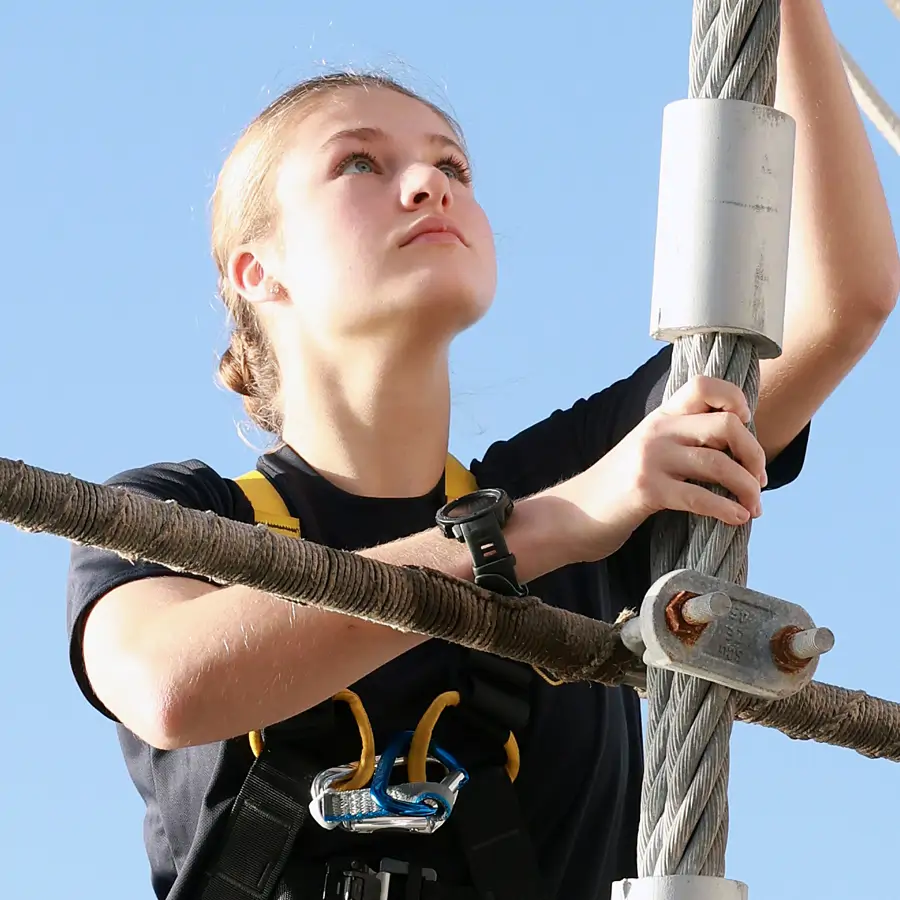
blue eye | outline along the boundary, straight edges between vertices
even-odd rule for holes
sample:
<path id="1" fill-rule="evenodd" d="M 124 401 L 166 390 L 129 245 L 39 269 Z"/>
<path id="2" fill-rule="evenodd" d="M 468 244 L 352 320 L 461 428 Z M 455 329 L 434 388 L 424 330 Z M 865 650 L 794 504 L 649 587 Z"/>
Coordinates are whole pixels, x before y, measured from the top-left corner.
<path id="1" fill-rule="evenodd" d="M 450 154 L 437 162 L 436 166 L 451 179 L 455 179 L 466 185 L 472 184 L 472 176 L 471 169 L 465 161 Z"/>
<path id="2" fill-rule="evenodd" d="M 374 167 L 369 160 L 358 158 L 359 159 L 352 160 L 345 169 L 345 171 L 353 171 L 355 166 L 355 172 L 374 172 Z"/>
<path id="3" fill-rule="evenodd" d="M 370 155 L 364 152 L 356 152 L 344 159 L 338 166 L 338 171 L 342 174 L 364 174 L 375 173 L 376 169 L 376 164 L 374 158 Z"/>

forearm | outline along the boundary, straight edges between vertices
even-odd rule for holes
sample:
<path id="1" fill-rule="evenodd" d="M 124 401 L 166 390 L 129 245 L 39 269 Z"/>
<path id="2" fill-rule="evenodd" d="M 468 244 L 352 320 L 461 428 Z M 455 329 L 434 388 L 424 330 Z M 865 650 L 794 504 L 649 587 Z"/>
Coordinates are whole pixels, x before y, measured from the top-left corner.
<path id="1" fill-rule="evenodd" d="M 869 347 L 895 302 L 900 283 L 900 262 L 890 217 L 873 154 L 860 115 L 846 79 L 838 47 L 820 0 L 781 0 L 782 30 L 778 62 L 777 107 L 792 116 L 797 124 L 794 185 L 783 357 L 762 362 L 762 383 L 757 425 L 761 442 L 771 457 L 786 445 Z M 791 383 L 799 371 L 802 385 Z"/>
<path id="2" fill-rule="evenodd" d="M 790 290 L 788 314 L 793 330 L 824 320 L 837 322 L 845 316 L 868 314 L 884 317 L 892 308 L 900 275 L 896 239 L 874 156 L 858 109 L 844 71 L 837 42 L 831 32 L 821 0 L 782 0 L 782 35 L 778 63 L 776 105 L 797 120 L 797 133 L 792 227 L 791 268 L 798 289 Z"/>
<path id="3" fill-rule="evenodd" d="M 151 662 L 148 667 L 157 673 L 152 693 L 160 699 L 154 718 L 152 743 L 173 747 L 221 740 L 289 718 L 327 698 L 425 640 L 422 636 L 405 633 L 360 619 L 293 604 L 240 586 L 210 591 L 198 582 L 193 598 L 166 605 L 153 629 L 143 631 L 141 650 L 131 655 Z M 504 534 L 517 560 L 517 572 L 521 580 L 529 580 L 576 560 L 578 543 L 569 534 L 568 504 L 549 493 L 518 502 Z M 442 537 L 436 528 L 389 544 L 363 551 L 362 555 L 392 564 L 425 566 L 470 581 L 473 571 L 466 546 Z"/>
<path id="4" fill-rule="evenodd" d="M 520 582 L 528 582 L 571 562 L 579 561 L 594 546 L 576 505 L 569 497 L 573 482 L 559 485 L 541 493 L 518 501 L 504 531 L 504 537 L 510 550 L 516 556 L 516 573 Z M 465 580 L 472 580 L 473 574 L 471 557 L 465 545 L 442 536 L 436 528 L 385 545 L 360 551 L 361 555 L 395 565 L 418 565 L 437 570 Z"/>

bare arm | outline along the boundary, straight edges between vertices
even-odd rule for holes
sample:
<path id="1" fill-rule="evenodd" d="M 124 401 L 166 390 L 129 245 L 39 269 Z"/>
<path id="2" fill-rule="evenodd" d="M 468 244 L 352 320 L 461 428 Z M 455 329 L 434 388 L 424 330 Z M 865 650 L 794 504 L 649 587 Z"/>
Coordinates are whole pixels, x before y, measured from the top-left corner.
<path id="1" fill-rule="evenodd" d="M 218 741 L 289 718 L 314 705 L 425 640 L 419 635 L 404 633 L 359 619 L 302 606 L 238 586 L 219 588 L 194 579 L 171 576 L 128 583 L 107 593 L 88 615 L 83 643 L 86 672 L 99 699 L 128 727 L 152 745 L 164 749 Z M 587 555 L 578 545 L 578 536 L 567 533 L 572 518 L 564 513 L 565 503 L 549 492 L 519 502 L 505 532 L 520 578 L 525 582 Z M 473 571 L 466 547 L 431 530 L 360 553 L 366 556 L 397 565 L 423 565 L 471 581 Z"/>
<path id="2" fill-rule="evenodd" d="M 894 306 L 900 287 L 900 262 L 889 214 L 873 155 L 843 69 L 839 53 L 820 0 L 783 0 L 776 105 L 798 122 L 784 351 L 779 359 L 762 361 L 760 399 L 756 420 L 759 440 L 771 459 L 794 438 L 871 345 Z"/>
<path id="3" fill-rule="evenodd" d="M 84 666 L 97 697 L 130 729 L 153 746 L 168 749 L 226 739 L 295 716 L 422 642 L 423 638 L 350 617 L 301 606 L 241 587 L 217 588 L 192 579 L 166 575 L 115 587 L 98 601 L 88 615 L 83 638 Z M 690 381 L 588 470 L 537 495 L 518 501 L 504 532 L 523 582 L 572 563 L 603 559 L 617 550 L 646 518 L 661 509 L 687 510 L 737 524 L 759 513 L 760 484 L 766 480 L 764 451 L 744 426 L 751 414 L 745 398 L 736 386 L 704 377 Z M 390 564 L 426 566 L 469 581 L 473 574 L 467 548 L 430 530 L 360 553 Z M 705 482 L 724 485 L 737 499 L 718 496 L 702 487 Z"/>

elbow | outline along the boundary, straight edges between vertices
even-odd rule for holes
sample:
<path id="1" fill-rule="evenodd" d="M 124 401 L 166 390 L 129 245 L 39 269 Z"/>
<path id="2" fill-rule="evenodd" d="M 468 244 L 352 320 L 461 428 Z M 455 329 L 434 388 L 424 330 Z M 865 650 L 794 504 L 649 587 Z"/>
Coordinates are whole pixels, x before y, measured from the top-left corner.
<path id="1" fill-rule="evenodd" d="M 149 602 L 155 598 L 141 595 L 142 582 L 120 586 L 93 606 L 85 622 L 82 640 L 82 655 L 84 672 L 93 692 L 102 705 L 127 729 L 153 747 L 162 750 L 173 750 L 199 743 L 197 730 L 206 663 L 188 651 L 184 643 L 171 640 L 171 635 L 178 632 L 178 626 Z M 143 599 L 143 605 L 134 601 Z"/>
<path id="2" fill-rule="evenodd" d="M 900 250 L 892 234 L 891 239 L 887 241 L 887 249 L 882 260 L 882 265 L 873 267 L 872 279 L 868 293 L 873 307 L 883 320 L 887 319 L 895 309 L 900 291 Z"/>
<path id="3" fill-rule="evenodd" d="M 146 692 L 143 697 L 136 698 L 137 704 L 132 710 L 134 725 L 130 728 L 137 736 L 156 749 L 165 751 L 181 749 L 198 743 L 190 731 L 191 718 L 183 692 L 172 689 L 157 689 Z"/>
<path id="4" fill-rule="evenodd" d="M 192 718 L 188 693 L 171 668 L 154 665 L 151 660 L 128 656 L 120 659 L 105 672 L 97 665 L 89 675 L 93 689 L 98 698 L 125 728 L 154 748 L 161 750 L 176 750 L 196 743 L 190 729 Z"/>
<path id="5" fill-rule="evenodd" d="M 900 256 L 895 256 L 890 270 L 889 283 L 885 295 L 885 319 L 893 312 L 900 297 Z"/>
<path id="6" fill-rule="evenodd" d="M 135 734 L 156 749 L 169 751 L 181 749 L 221 739 L 225 736 L 209 721 L 211 705 L 208 695 L 208 684 L 195 669 L 187 671 L 172 665 L 152 665 L 148 660 L 142 677 L 136 680 L 145 687 L 136 693 L 131 710 Z"/>
<path id="7" fill-rule="evenodd" d="M 858 291 L 842 317 L 843 326 L 837 325 L 846 345 L 865 352 L 877 338 L 886 322 L 895 310 L 900 292 L 900 259 L 896 259 L 882 271 L 880 277 L 870 279 L 866 285 Z"/>
<path id="8" fill-rule="evenodd" d="M 900 292 L 900 256 L 894 255 L 881 278 L 872 285 L 869 292 L 869 304 L 873 311 L 874 316 L 883 324 L 894 311 Z"/>

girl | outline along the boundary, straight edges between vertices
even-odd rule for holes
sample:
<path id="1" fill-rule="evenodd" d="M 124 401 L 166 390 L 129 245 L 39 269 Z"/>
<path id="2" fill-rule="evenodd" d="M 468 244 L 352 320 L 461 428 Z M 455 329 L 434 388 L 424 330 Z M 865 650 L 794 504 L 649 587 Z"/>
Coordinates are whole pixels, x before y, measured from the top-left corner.
<path id="1" fill-rule="evenodd" d="M 223 587 L 90 548 L 74 547 L 68 594 L 73 670 L 88 701 L 116 723 L 131 777 L 146 802 L 145 838 L 156 897 L 389 897 L 607 898 L 612 880 L 634 874 L 641 768 L 640 710 L 634 692 L 581 684 L 553 687 L 532 672 L 415 635 L 289 603 L 240 587 Z M 445 501 L 449 411 L 448 347 L 455 336 L 482 318 L 493 299 L 496 273 L 491 229 L 475 197 L 462 133 L 444 112 L 383 77 L 339 74 L 306 81 L 281 96 L 248 127 L 221 171 L 214 197 L 212 239 L 222 296 L 235 326 L 220 371 L 256 423 L 279 439 L 257 466 L 297 520 L 304 538 L 399 565 L 424 565 L 460 578 L 474 578 L 468 549 L 433 526 Z M 810 417 L 872 343 L 897 296 L 900 265 L 875 167 L 819 0 L 784 2 L 778 105 L 799 120 L 791 269 L 784 355 L 763 365 L 756 440 L 744 426 L 750 413 L 739 389 L 699 377 L 660 406 L 670 355 L 665 349 L 624 379 L 490 448 L 470 466 L 479 486 L 503 489 L 516 503 L 503 535 L 517 561 L 516 576 L 550 604 L 609 621 L 640 600 L 649 583 L 649 517 L 660 510 L 688 510 L 736 525 L 760 514 L 760 491 L 789 483 L 802 468 Z M 336 765 L 351 780 L 360 775 L 359 723 L 371 722 L 376 753 L 384 753 L 446 691 L 458 691 L 458 706 L 441 714 L 434 738 L 468 773 L 448 821 L 430 835 L 413 834 L 407 817 L 397 829 L 372 833 L 324 828 L 307 813 L 313 777 Z M 251 523 L 255 512 L 240 486 L 200 461 L 132 469 L 111 480 L 132 490 Z M 736 499 L 717 496 L 697 483 L 723 485 Z M 430 765 L 428 779 L 441 780 L 442 767 Z"/>

